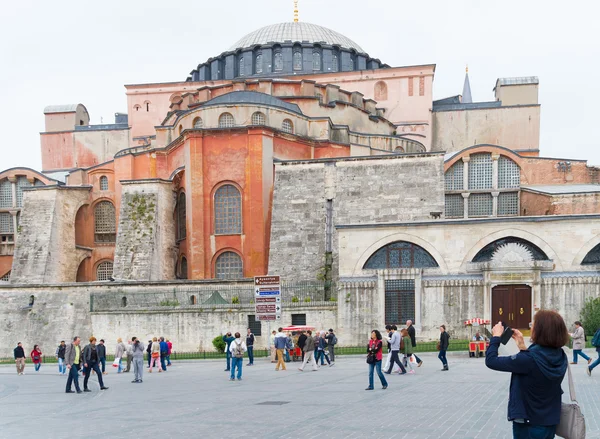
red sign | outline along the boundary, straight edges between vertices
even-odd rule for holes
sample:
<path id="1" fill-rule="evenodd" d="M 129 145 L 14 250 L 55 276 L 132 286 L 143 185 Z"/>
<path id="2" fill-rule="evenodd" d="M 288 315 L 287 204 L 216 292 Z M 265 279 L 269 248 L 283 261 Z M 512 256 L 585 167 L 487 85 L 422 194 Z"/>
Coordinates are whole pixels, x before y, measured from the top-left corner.
<path id="1" fill-rule="evenodd" d="M 277 318 L 275 314 L 257 314 L 256 316 L 257 320 L 262 321 L 273 321 L 277 320 Z"/>

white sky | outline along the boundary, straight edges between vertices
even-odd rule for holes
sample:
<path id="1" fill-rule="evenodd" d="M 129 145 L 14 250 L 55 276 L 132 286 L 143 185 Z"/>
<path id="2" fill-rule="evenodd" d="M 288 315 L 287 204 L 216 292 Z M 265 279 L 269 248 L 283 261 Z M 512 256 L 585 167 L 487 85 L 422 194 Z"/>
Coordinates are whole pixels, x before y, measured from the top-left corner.
<path id="1" fill-rule="evenodd" d="M 216 1 L 198 0 L 105 0 L 93 2 L 64 0 L 3 1 L 0 10 L 0 119 L 2 126 L 0 149 L 0 170 L 16 166 L 41 168 L 39 134 L 44 128 L 43 107 L 52 104 L 83 103 L 91 114 L 91 124 L 114 122 L 114 112 L 126 112 L 125 84 L 184 80 L 196 65 L 222 52 L 244 35 L 262 26 L 293 19 L 293 0 Z M 589 159 L 590 164 L 600 164 L 600 142 L 592 130 L 600 120 L 598 68 L 600 56 L 600 32 L 597 25 L 600 3 L 589 0 L 569 3 L 545 0 L 505 0 L 498 2 L 475 0 L 377 0 L 299 0 L 300 20 L 326 26 L 353 39 L 371 55 L 392 66 L 435 63 L 434 99 L 461 93 L 465 66 L 468 62 L 474 101 L 493 101 L 492 89 L 498 77 L 535 75 L 540 78 L 539 98 L 542 105 L 541 152 L 543 156 Z"/>

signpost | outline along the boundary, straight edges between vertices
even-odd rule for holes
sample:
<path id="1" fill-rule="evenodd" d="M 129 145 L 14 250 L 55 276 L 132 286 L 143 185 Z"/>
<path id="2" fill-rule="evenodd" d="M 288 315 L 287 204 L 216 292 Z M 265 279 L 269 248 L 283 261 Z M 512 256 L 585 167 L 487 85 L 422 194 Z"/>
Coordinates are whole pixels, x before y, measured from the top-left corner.
<path id="1" fill-rule="evenodd" d="M 268 347 L 270 351 L 271 327 L 271 321 L 281 321 L 281 299 L 280 276 L 254 276 L 255 302 L 255 320 L 260 321 L 266 321 L 268 324 Z"/>

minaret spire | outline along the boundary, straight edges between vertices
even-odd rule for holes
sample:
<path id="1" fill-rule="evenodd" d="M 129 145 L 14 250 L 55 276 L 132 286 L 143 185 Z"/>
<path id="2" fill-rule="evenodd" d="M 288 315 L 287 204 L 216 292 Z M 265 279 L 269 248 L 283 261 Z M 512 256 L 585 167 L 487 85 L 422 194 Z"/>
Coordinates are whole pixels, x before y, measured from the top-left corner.
<path id="1" fill-rule="evenodd" d="M 298 22 L 299 21 L 298 16 L 298 0 L 294 0 L 294 22 Z"/>
<path id="2" fill-rule="evenodd" d="M 466 70 L 464 83 L 462 97 L 462 103 L 472 103 L 472 97 L 470 83 L 468 73 L 468 65 L 467 65 L 465 70 Z"/>

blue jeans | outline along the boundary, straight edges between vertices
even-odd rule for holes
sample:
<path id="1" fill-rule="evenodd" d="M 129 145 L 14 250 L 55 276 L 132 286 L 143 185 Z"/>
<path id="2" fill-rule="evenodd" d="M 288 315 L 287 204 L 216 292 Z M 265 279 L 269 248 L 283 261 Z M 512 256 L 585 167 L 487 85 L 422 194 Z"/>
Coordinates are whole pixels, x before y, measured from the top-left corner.
<path id="1" fill-rule="evenodd" d="M 376 369 L 378 375 L 381 382 L 382 386 L 387 386 L 388 384 L 381 370 L 382 366 L 381 364 L 381 360 L 377 361 L 373 364 L 369 364 L 369 388 L 373 389 L 374 387 L 374 369 Z"/>
<path id="2" fill-rule="evenodd" d="M 290 362 L 290 358 L 289 351 L 287 348 L 285 351 L 285 355 L 286 359 L 285 360 L 286 362 Z"/>
<path id="3" fill-rule="evenodd" d="M 576 363 L 577 363 L 577 356 L 579 355 L 585 359 L 586 361 L 590 359 L 581 349 L 577 349 L 579 350 L 573 350 L 573 362 Z"/>
<path id="4" fill-rule="evenodd" d="M 61 374 L 65 374 L 66 372 L 66 367 L 64 364 L 64 359 L 60 358 L 58 358 L 58 363 L 59 373 Z"/>
<path id="5" fill-rule="evenodd" d="M 329 357 L 326 354 L 324 350 L 317 350 L 316 361 L 317 364 L 319 360 L 320 357 L 321 361 L 321 365 L 324 365 L 324 359 L 326 360 L 328 364 L 331 364 Z"/>
<path id="6" fill-rule="evenodd" d="M 232 357 L 231 352 L 227 349 L 226 355 L 226 359 L 227 365 L 226 369 L 228 372 L 231 368 L 231 361 Z"/>
<path id="7" fill-rule="evenodd" d="M 71 389 L 72 384 L 74 384 L 76 391 L 81 391 L 79 384 L 79 368 L 74 365 L 72 365 L 69 371 L 66 387 L 66 391 L 70 391 Z"/>
<path id="8" fill-rule="evenodd" d="M 598 359 L 589 366 L 589 369 L 592 370 L 597 366 L 600 365 L 600 351 L 598 351 L 598 355 L 599 355 Z"/>
<path id="9" fill-rule="evenodd" d="M 553 439 L 555 436 L 556 426 L 535 426 L 521 423 L 513 422 L 513 439 Z"/>
<path id="10" fill-rule="evenodd" d="M 445 367 L 447 366 L 446 351 L 444 350 L 440 350 L 438 356 L 438 360 L 439 358 L 443 365 Z"/>
<path id="11" fill-rule="evenodd" d="M 253 345 L 249 345 L 251 346 L 247 346 L 248 357 L 249 359 L 249 364 L 252 365 L 254 360 L 253 349 Z"/>
<path id="12" fill-rule="evenodd" d="M 122 366 L 122 359 L 119 359 L 118 367 L 117 372 L 120 373 L 121 373 L 124 368 Z"/>
<path id="13" fill-rule="evenodd" d="M 34 364 L 34 368 L 36 372 L 39 371 L 39 370 L 41 366 L 41 361 L 40 363 L 36 363 Z"/>
<path id="14" fill-rule="evenodd" d="M 166 357 L 165 355 L 161 355 L 160 359 L 161 365 L 162 370 L 164 371 L 168 370 L 167 369 L 166 365 L 167 366 L 165 362 Z"/>
<path id="15" fill-rule="evenodd" d="M 171 366 L 171 364 L 170 355 L 168 355 L 166 356 L 167 366 Z"/>
<path id="16" fill-rule="evenodd" d="M 106 363 L 106 357 L 102 357 L 101 359 L 100 357 L 100 362 L 102 366 L 101 369 L 102 373 L 106 372 L 105 371 Z"/>
<path id="17" fill-rule="evenodd" d="M 230 379 L 234 379 L 235 373 L 236 367 L 237 369 L 237 379 L 240 380 L 242 376 L 242 372 L 243 358 L 237 358 L 233 357 L 232 359 L 231 357 L 231 370 Z"/>

